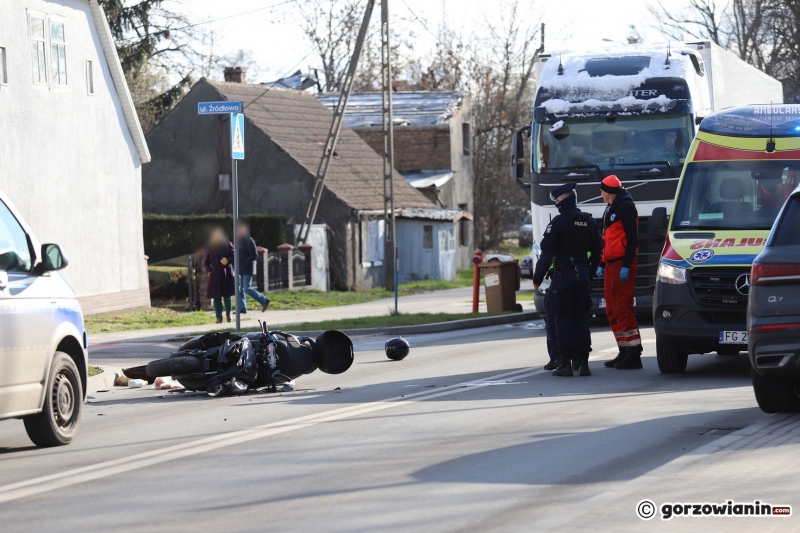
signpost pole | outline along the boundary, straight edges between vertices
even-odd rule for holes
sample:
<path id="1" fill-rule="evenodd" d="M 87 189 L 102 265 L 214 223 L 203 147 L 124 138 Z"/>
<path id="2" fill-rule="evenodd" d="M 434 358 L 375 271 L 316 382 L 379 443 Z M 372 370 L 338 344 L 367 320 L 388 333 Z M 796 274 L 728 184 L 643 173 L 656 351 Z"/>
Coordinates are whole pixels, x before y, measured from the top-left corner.
<path id="1" fill-rule="evenodd" d="M 235 292 L 235 298 L 236 306 L 235 310 L 236 324 L 236 330 L 240 331 L 240 312 L 241 308 L 240 303 L 240 262 L 239 258 L 240 254 L 239 241 L 237 227 L 239 216 L 238 193 L 238 161 L 232 158 L 232 185 L 233 207 L 233 228 L 234 250 L 234 270 Z M 234 119 L 235 115 L 232 115 L 232 120 Z"/>

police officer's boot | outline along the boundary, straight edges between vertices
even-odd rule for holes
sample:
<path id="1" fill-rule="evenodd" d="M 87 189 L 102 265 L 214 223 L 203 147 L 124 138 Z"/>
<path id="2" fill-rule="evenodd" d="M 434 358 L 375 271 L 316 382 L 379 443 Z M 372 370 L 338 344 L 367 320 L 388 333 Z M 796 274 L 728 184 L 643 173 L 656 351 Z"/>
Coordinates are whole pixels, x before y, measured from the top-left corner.
<path id="1" fill-rule="evenodd" d="M 588 352 L 579 356 L 579 376 L 590 376 L 591 374 L 588 363 L 589 356 Z"/>
<path id="2" fill-rule="evenodd" d="M 549 362 L 544 366 L 544 370 L 553 370 L 559 367 L 562 361 L 558 358 L 551 358 Z"/>
<path id="3" fill-rule="evenodd" d="M 616 357 L 613 359 L 605 362 L 604 365 L 607 368 L 614 368 L 616 364 L 624 360 L 626 356 L 626 352 L 625 349 L 620 349 L 620 350 Z"/>
<path id="4" fill-rule="evenodd" d="M 572 367 L 574 371 L 578 371 L 581 367 L 581 361 L 580 356 L 575 358 L 572 361 Z"/>
<path id="5" fill-rule="evenodd" d="M 641 345 L 637 346 L 626 348 L 626 356 L 624 360 L 614 365 L 616 369 L 642 369 L 641 356 L 643 350 Z"/>
<path id="6" fill-rule="evenodd" d="M 560 376 L 569 377 L 573 376 L 573 369 L 570 360 L 562 358 L 562 363 L 559 367 L 552 371 L 552 376 Z"/>

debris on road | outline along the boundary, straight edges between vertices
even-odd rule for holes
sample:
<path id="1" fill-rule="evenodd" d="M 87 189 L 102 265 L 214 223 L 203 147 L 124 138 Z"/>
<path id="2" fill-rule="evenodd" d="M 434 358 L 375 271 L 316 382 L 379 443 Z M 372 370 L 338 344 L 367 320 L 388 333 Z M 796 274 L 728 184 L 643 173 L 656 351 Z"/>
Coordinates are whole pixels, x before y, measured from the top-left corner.
<path id="1" fill-rule="evenodd" d="M 132 379 L 134 380 L 129 380 L 127 384 L 129 389 L 130 388 L 141 388 L 148 384 L 148 381 L 147 381 L 140 379 Z"/>
<path id="2" fill-rule="evenodd" d="M 128 385 L 129 379 L 127 376 L 123 375 L 117 375 L 114 384 L 116 386 L 127 387 Z"/>
<path id="3" fill-rule="evenodd" d="M 179 389 L 184 389 L 184 386 L 177 381 L 170 377 L 157 377 L 154 383 L 154 388 L 162 390 Z"/>

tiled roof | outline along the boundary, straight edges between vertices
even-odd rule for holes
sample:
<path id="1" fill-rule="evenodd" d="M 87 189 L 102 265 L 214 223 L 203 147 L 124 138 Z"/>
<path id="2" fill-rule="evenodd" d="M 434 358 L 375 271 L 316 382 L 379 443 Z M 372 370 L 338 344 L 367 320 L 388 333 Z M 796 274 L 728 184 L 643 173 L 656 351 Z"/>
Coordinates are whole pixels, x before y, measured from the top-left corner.
<path id="1" fill-rule="evenodd" d="M 277 145 L 307 170 L 313 178 L 316 174 L 332 119 L 332 112 L 321 104 L 314 95 L 298 91 L 273 88 L 268 90 L 262 85 L 212 82 L 205 80 L 227 100 L 242 101 L 245 106 L 245 118 L 263 132 Z M 325 185 L 330 191 L 354 210 L 383 209 L 383 159 L 355 133 L 344 125 L 337 144 L 336 154 L 331 162 Z M 395 172 L 394 186 L 396 207 L 431 207 L 432 203 L 423 195 L 411 186 L 399 173 Z"/>

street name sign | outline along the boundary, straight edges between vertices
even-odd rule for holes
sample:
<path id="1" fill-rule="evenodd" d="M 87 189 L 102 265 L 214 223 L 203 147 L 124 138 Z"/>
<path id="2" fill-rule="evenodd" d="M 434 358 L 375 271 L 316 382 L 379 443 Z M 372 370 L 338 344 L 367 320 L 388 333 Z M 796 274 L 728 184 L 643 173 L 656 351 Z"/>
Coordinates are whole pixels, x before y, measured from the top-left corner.
<path id="1" fill-rule="evenodd" d="M 242 160 L 245 158 L 244 139 L 244 115 L 240 113 L 231 115 L 231 148 L 232 158 L 236 160 Z"/>
<path id="2" fill-rule="evenodd" d="M 234 101 L 222 101 L 220 102 L 202 102 L 198 103 L 198 114 L 202 115 L 217 114 L 243 113 L 243 107 L 242 102 Z"/>

